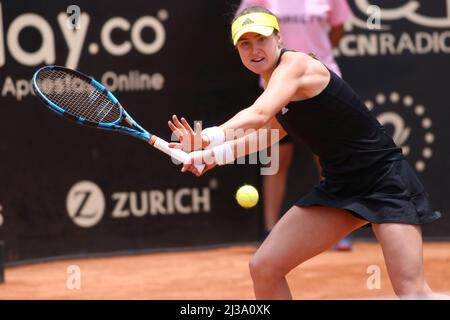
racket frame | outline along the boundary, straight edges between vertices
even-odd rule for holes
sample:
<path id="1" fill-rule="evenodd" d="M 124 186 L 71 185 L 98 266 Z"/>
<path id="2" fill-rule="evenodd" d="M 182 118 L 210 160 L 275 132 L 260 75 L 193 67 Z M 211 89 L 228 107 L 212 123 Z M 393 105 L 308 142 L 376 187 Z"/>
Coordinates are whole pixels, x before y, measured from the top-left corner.
<path id="1" fill-rule="evenodd" d="M 150 133 L 138 124 L 126 111 L 115 96 L 100 83 L 94 79 L 81 72 L 77 71 L 61 66 L 53 66 L 45 66 L 37 70 L 34 74 L 32 80 L 32 88 L 37 97 L 50 109 L 60 115 L 76 123 L 95 128 L 110 130 L 129 134 L 146 142 L 184 164 L 189 159 L 189 155 L 180 149 L 168 148 L 168 142 Z M 81 117 L 74 116 L 60 107 L 49 99 L 46 96 L 39 88 L 37 82 L 37 78 L 40 73 L 47 70 L 59 70 L 73 74 L 81 78 L 103 92 L 120 110 L 120 115 L 116 121 L 110 123 L 98 122 L 93 122 Z M 197 170 L 202 171 L 205 165 L 196 165 Z M 125 121 L 131 128 L 120 125 L 121 121 Z"/>

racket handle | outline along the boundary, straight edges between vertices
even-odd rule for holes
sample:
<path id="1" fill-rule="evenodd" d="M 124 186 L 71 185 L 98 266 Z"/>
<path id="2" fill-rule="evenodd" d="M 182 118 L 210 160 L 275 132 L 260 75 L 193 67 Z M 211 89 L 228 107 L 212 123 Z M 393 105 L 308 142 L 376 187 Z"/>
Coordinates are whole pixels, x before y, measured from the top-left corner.
<path id="1" fill-rule="evenodd" d="M 183 163 L 186 163 L 189 159 L 189 155 L 185 152 L 179 149 L 171 148 L 168 146 L 168 142 L 160 138 L 156 137 L 154 140 L 152 145 L 159 150 L 167 154 L 177 160 Z M 205 166 L 204 164 L 196 164 L 198 165 L 194 165 L 200 174 L 204 170 Z"/>

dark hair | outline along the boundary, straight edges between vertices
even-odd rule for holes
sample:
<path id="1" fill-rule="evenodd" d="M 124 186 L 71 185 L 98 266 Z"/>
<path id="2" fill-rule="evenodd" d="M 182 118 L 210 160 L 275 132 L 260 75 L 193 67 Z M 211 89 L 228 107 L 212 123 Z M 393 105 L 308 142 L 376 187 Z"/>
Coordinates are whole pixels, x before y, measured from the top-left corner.
<path id="1" fill-rule="evenodd" d="M 244 15 L 257 12 L 261 12 L 269 14 L 275 17 L 276 17 L 271 11 L 264 7 L 258 6 L 250 6 L 252 7 L 248 7 L 240 11 L 234 18 L 231 23 L 231 24 L 240 17 Z"/>

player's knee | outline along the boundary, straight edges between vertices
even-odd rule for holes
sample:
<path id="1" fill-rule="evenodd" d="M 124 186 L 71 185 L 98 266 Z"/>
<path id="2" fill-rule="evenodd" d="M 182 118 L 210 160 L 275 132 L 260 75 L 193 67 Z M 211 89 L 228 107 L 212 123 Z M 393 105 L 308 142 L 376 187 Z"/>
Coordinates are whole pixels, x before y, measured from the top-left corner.
<path id="1" fill-rule="evenodd" d="M 256 255 L 254 255 L 250 260 L 249 265 L 250 273 L 253 281 L 265 281 L 265 282 L 283 277 L 285 276 L 281 269 L 274 264 L 272 259 L 266 258 Z"/>

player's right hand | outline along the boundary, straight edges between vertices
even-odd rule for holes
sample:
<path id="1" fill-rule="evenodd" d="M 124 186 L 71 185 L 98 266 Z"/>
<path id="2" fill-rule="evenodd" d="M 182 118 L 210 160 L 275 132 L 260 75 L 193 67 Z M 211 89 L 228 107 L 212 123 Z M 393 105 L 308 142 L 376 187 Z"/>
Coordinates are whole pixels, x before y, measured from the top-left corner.
<path id="1" fill-rule="evenodd" d="M 213 168 L 217 165 L 213 156 L 212 150 L 205 150 L 203 151 L 194 151 L 189 154 L 189 160 L 183 164 L 181 171 L 184 172 L 188 171 L 192 173 L 197 176 L 201 176 Z M 205 167 L 201 173 L 198 170 L 195 165 L 199 165 L 204 163 Z"/>

